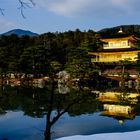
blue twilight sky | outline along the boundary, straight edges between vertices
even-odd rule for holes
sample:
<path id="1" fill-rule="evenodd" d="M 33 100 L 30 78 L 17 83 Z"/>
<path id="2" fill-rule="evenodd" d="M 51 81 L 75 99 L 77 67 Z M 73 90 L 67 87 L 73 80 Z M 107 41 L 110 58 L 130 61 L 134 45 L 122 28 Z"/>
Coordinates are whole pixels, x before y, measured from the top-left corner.
<path id="1" fill-rule="evenodd" d="M 40 34 L 40 33 L 60 31 L 61 32 L 70 30 L 74 30 L 78 28 L 83 31 L 84 30 L 92 29 L 96 31 L 107 27 L 111 27 L 119 25 L 127 24 L 140 24 L 140 0 L 34 0 L 35 4 L 37 5 L 32 8 L 26 8 L 24 11 L 26 18 L 25 20 L 20 14 L 20 11 L 18 10 L 19 4 L 18 0 L 0 0 L 0 8 L 4 9 L 5 16 L 0 15 L 0 33 L 2 33 L 12 29 L 16 29 L 19 28 L 32 31 Z M 22 0 L 26 2 L 29 0 Z"/>

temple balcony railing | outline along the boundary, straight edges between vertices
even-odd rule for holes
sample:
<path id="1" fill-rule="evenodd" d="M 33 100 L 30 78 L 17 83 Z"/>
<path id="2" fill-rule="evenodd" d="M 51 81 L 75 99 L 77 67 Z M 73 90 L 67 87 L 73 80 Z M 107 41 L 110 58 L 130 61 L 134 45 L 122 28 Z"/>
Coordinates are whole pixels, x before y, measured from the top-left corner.
<path id="1" fill-rule="evenodd" d="M 133 46 L 115 46 L 103 45 L 103 49 L 118 49 L 127 48 L 131 48 Z"/>
<path id="2" fill-rule="evenodd" d="M 136 44 L 127 45 L 123 46 L 125 45 L 114 45 L 110 46 L 109 44 L 104 44 L 103 47 L 103 49 L 118 49 L 131 48 L 140 48 L 140 45 Z"/>

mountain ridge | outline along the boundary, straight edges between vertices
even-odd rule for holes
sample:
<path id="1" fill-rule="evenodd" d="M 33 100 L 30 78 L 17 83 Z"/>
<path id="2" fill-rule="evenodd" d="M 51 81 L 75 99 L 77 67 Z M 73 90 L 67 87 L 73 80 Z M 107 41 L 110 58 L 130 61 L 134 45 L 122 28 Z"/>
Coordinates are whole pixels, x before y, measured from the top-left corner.
<path id="1" fill-rule="evenodd" d="M 2 35 L 9 36 L 13 34 L 15 34 L 20 37 L 23 36 L 27 35 L 28 36 L 32 36 L 30 37 L 34 36 L 38 36 L 38 34 L 30 31 L 29 30 L 17 29 L 12 29 L 14 30 L 10 30 L 6 32 L 1 34 Z"/>

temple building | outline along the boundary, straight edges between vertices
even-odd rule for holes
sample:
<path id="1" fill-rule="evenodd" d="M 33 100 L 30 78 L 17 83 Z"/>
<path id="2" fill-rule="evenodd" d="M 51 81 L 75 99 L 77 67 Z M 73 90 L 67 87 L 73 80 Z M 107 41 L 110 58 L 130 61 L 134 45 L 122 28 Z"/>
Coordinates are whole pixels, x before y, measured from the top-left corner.
<path id="1" fill-rule="evenodd" d="M 91 57 L 91 62 L 97 65 L 107 65 L 109 66 L 114 65 L 118 65 L 121 61 L 125 61 L 136 62 L 138 58 L 140 51 L 140 49 L 138 47 L 138 43 L 140 40 L 140 39 L 136 37 L 133 35 L 127 35 L 124 33 L 123 32 L 121 28 L 116 35 L 118 36 L 113 36 L 110 38 L 104 38 L 100 39 L 103 44 L 103 46 L 102 50 L 95 52 L 89 52 L 89 54 Z"/>
<path id="2" fill-rule="evenodd" d="M 93 56 L 92 58 L 92 62 L 119 62 L 121 60 L 127 60 L 127 59 L 131 61 L 136 61 L 137 57 L 138 59 L 138 54 L 140 51 L 140 50 L 137 49 L 138 46 L 136 45 L 137 41 L 137 40 L 138 39 L 133 36 L 129 36 L 127 37 L 116 38 L 106 39 L 102 39 L 100 40 L 104 42 L 103 46 L 103 50 L 99 52 L 89 52 L 89 54 Z"/>

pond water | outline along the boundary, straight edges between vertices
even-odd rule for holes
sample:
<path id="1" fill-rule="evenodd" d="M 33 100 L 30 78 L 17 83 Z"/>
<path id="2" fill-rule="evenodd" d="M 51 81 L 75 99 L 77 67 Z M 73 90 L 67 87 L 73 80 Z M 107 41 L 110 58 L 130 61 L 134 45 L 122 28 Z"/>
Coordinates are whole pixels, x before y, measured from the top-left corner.
<path id="1" fill-rule="evenodd" d="M 55 139 L 61 137 L 75 135 L 85 135 L 101 133 L 122 132 L 126 132 L 131 131 L 140 130 L 140 104 L 138 99 L 132 102 L 126 101 L 119 102 L 115 100 L 110 102 L 110 101 L 97 100 L 97 97 L 93 94 L 89 93 L 89 91 L 84 93 L 84 95 L 78 94 L 78 91 L 73 90 L 67 95 L 60 95 L 56 94 L 55 104 L 57 102 L 59 96 L 61 103 L 61 107 L 62 111 L 74 98 L 73 96 L 80 97 L 79 99 L 84 98 L 81 102 L 76 103 L 63 115 L 61 117 L 52 128 L 52 139 Z M 3 140 L 5 139 L 10 140 L 44 140 L 44 133 L 46 126 L 46 115 L 48 108 L 48 101 L 49 89 L 47 88 L 40 89 L 36 89 L 21 87 L 12 87 L 14 88 L 8 87 L 2 87 L 0 94 L 0 139 Z M 56 115 L 56 104 L 53 109 L 52 116 Z M 98 98 L 99 99 L 100 94 Z"/>

